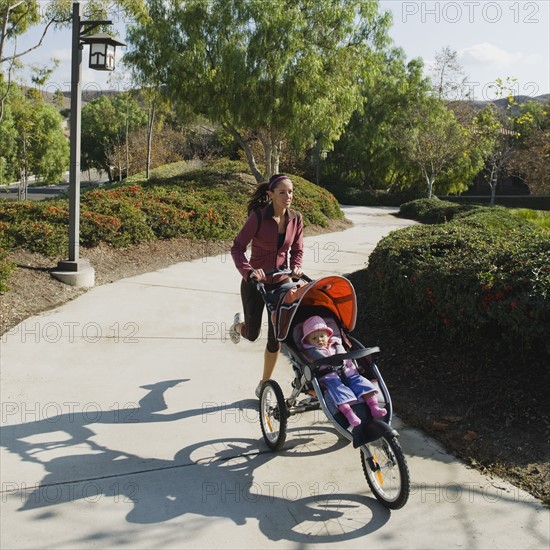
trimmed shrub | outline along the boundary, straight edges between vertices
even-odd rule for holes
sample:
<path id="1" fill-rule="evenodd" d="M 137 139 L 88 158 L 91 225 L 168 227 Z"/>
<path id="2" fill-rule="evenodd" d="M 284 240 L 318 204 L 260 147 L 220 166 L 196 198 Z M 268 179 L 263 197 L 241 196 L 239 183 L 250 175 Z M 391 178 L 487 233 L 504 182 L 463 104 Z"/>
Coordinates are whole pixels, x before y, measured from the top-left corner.
<path id="1" fill-rule="evenodd" d="M 391 192 L 385 190 L 360 188 L 343 185 L 332 185 L 327 183 L 323 185 L 327 190 L 334 194 L 339 203 L 348 205 L 365 206 L 379 206 L 398 207 L 402 204 L 425 196 L 425 192 L 413 189 L 400 190 Z"/>
<path id="2" fill-rule="evenodd" d="M 85 232 L 81 234 L 81 243 L 85 246 L 93 246 L 98 244 L 101 240 L 116 247 L 121 247 L 154 239 L 155 235 L 147 222 L 147 218 L 141 208 L 146 197 L 141 187 L 137 186 L 128 186 L 112 190 L 102 190 L 92 191 L 84 194 L 81 200 L 82 217 L 88 221 L 83 230 L 90 230 L 90 233 Z"/>
<path id="3" fill-rule="evenodd" d="M 93 247 L 103 242 L 118 247 L 156 239 L 179 237 L 213 240 L 229 240 L 235 236 L 247 217 L 246 205 L 256 185 L 245 164 L 225 159 L 200 164 L 181 162 L 156 169 L 148 182 L 141 173 L 122 183 L 82 192 L 80 204 L 80 244 L 85 247 Z M 63 255 L 68 248 L 69 203 L 66 197 L 38 202 L 30 201 L 17 202 L 0 199 L 0 248 L 20 247 L 52 257 Z M 299 177 L 291 176 L 295 184 L 295 206 L 303 215 L 305 224 L 328 225 L 329 220 L 344 217 L 337 201 L 330 193 Z M 4 287 L 11 264 L 5 262 L 0 249 L 0 289 Z"/>
<path id="4" fill-rule="evenodd" d="M 13 224 L 7 232 L 7 239 L 10 247 L 19 247 L 24 248 L 32 252 L 37 252 L 47 256 L 54 257 L 60 255 L 68 250 L 68 232 L 66 227 L 43 220 L 24 220 L 17 224 Z"/>
<path id="5" fill-rule="evenodd" d="M 399 216 L 409 219 L 414 219 L 427 224 L 437 224 L 447 222 L 451 220 L 457 215 L 463 212 L 468 212 L 480 208 L 473 205 L 461 205 L 446 201 L 442 201 L 436 197 L 429 198 L 431 199 L 426 198 L 414 200 L 403 204 L 400 207 Z"/>
<path id="6" fill-rule="evenodd" d="M 16 266 L 13 262 L 9 261 L 5 247 L 7 241 L 5 231 L 7 223 L 0 222 L 0 292 L 4 292 L 10 289 L 7 284 L 7 281 L 11 275 Z"/>
<path id="7" fill-rule="evenodd" d="M 448 343 L 482 349 L 491 349 L 496 355 L 520 355 L 524 361 L 528 356 L 540 360 L 540 354 L 550 354 L 550 342 L 547 337 L 550 332 L 550 241 L 548 233 L 512 216 L 507 212 L 491 208 L 484 211 L 467 213 L 444 225 L 416 226 L 392 233 L 381 241 L 370 256 L 367 271 L 372 307 L 380 308 L 391 322 L 411 325 L 415 330 L 426 331 Z"/>

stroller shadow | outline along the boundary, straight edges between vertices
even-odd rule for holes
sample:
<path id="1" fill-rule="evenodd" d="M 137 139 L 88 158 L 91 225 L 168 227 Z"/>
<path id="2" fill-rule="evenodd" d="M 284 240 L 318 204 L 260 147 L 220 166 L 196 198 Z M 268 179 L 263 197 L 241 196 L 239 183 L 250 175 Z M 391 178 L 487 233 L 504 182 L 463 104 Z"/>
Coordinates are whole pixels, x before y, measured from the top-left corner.
<path id="1" fill-rule="evenodd" d="M 329 453 L 349 443 L 331 436 L 328 444 L 319 443 L 320 436 L 335 431 L 325 426 L 289 427 L 290 440 L 286 450 L 276 453 L 268 452 L 261 439 L 215 439 L 191 445 L 178 451 L 172 460 L 152 459 L 100 445 L 93 440 L 95 434 L 89 424 L 122 422 L 122 412 L 126 421 L 140 423 L 171 422 L 224 410 L 229 407 L 257 410 L 257 401 L 245 400 L 227 405 L 182 411 L 170 414 L 159 414 L 167 408 L 164 398 L 166 390 L 189 380 L 181 379 L 160 382 L 142 387 L 149 391 L 135 407 L 119 410 L 72 412 L 31 422 L 1 426 L 0 431 L 0 444 L 26 462 L 38 464 L 48 472 L 40 482 L 32 486 L 4 483 L 4 497 L 20 501 L 19 512 L 42 511 L 32 519 L 43 520 L 55 518 L 58 514 L 57 505 L 81 501 L 97 503 L 110 497 L 111 501 L 130 507 L 125 520 L 132 524 L 154 524 L 191 514 L 209 518 L 229 518 L 237 525 L 243 525 L 252 519 L 257 520 L 260 529 L 270 540 L 287 540 L 300 543 L 345 541 L 368 534 L 378 529 L 388 521 L 391 513 L 376 502 L 374 498 L 339 493 L 335 484 L 320 483 L 304 492 L 298 480 L 284 485 L 269 481 L 255 480 L 255 471 L 277 457 L 290 456 L 294 459 Z M 99 531 L 99 525 L 93 539 L 108 539 L 110 534 Z M 208 521 L 204 521 L 204 529 L 208 529 Z"/>

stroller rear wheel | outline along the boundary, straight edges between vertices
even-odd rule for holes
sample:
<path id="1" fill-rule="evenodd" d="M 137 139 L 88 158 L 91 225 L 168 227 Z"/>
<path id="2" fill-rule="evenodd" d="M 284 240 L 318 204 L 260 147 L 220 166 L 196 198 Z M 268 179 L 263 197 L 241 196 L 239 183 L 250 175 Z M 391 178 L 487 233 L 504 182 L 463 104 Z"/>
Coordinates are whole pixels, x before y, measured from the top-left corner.
<path id="1" fill-rule="evenodd" d="M 410 488 L 409 470 L 402 450 L 395 436 L 383 436 L 373 442 L 366 444 L 367 452 L 361 448 L 361 460 L 364 473 L 370 488 L 377 499 L 389 509 L 398 509 L 404 506 L 408 499 Z"/>
<path id="2" fill-rule="evenodd" d="M 266 443 L 271 450 L 280 450 L 284 444 L 286 439 L 286 431 L 288 414 L 283 393 L 278 383 L 272 380 L 269 380 L 263 383 L 260 391 L 259 406 L 260 420 L 262 432 Z"/>

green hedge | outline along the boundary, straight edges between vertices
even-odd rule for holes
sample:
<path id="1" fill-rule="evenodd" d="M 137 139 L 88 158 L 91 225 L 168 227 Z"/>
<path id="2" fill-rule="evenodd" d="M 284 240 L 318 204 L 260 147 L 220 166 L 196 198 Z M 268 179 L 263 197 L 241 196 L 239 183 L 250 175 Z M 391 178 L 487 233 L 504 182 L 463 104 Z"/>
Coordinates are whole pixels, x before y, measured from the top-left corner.
<path id="1" fill-rule="evenodd" d="M 6 283 L 16 267 L 14 263 L 10 261 L 7 257 L 7 252 L 4 247 L 0 246 L 0 292 L 5 292 L 9 289 Z M 2 224 L 0 221 L 0 235 L 2 231 Z"/>
<path id="2" fill-rule="evenodd" d="M 379 308 L 391 322 L 408 324 L 413 328 L 438 337 L 443 342 L 475 349 L 490 349 L 500 356 L 512 354 L 537 360 L 550 352 L 550 233 L 502 209 L 482 208 L 456 215 L 453 222 L 440 225 L 416 226 L 392 233 L 381 241 L 370 256 L 367 271 L 371 307 Z"/>
<path id="3" fill-rule="evenodd" d="M 383 190 L 358 188 L 346 186 L 338 186 L 328 183 L 324 183 L 323 186 L 334 195 L 341 204 L 360 206 L 379 206 L 398 207 L 403 203 L 412 201 L 421 197 L 425 192 L 413 189 L 391 192 Z"/>
<path id="4" fill-rule="evenodd" d="M 231 240 L 247 218 L 246 205 L 257 184 L 243 163 L 223 159 L 203 164 L 198 168 L 187 163 L 177 163 L 155 170 L 148 181 L 143 174 L 132 177 L 122 184 L 115 184 L 82 192 L 80 211 L 80 244 L 84 247 L 93 247 L 102 242 L 118 248 L 146 241 L 179 237 L 206 240 Z M 59 257 L 67 252 L 69 208 L 67 197 L 37 202 L 0 200 L 0 247 L 7 248 L 19 247 L 51 257 Z M 314 224 L 326 227 L 331 219 L 338 219 L 344 217 L 337 201 L 329 192 L 299 177 L 292 176 L 295 190 L 294 207 L 302 213 L 305 225 Z M 9 268 L 3 266 L 0 253 L 0 288 L 5 288 Z"/>
<path id="5" fill-rule="evenodd" d="M 436 224 L 448 222 L 458 214 L 481 208 L 473 205 L 460 205 L 447 201 L 443 201 L 435 197 L 428 199 L 429 198 L 416 199 L 412 201 L 401 204 L 399 212 L 399 216 L 410 219 L 414 219 L 427 224 Z"/>

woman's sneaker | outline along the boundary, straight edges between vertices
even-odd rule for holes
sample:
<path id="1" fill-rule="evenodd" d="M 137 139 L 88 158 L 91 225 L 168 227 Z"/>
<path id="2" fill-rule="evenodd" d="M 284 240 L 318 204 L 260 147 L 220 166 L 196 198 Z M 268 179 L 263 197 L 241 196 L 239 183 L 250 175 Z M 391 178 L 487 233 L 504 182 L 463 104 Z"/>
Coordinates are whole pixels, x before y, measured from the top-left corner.
<path id="1" fill-rule="evenodd" d="M 261 380 L 255 390 L 255 394 L 258 399 L 259 399 L 261 394 L 261 390 L 263 383 Z"/>
<path id="2" fill-rule="evenodd" d="M 241 339 L 241 334 L 237 331 L 236 326 L 243 322 L 243 319 L 241 313 L 236 313 L 234 317 L 234 321 L 229 330 L 230 337 L 231 341 L 235 344 L 239 343 Z"/>

